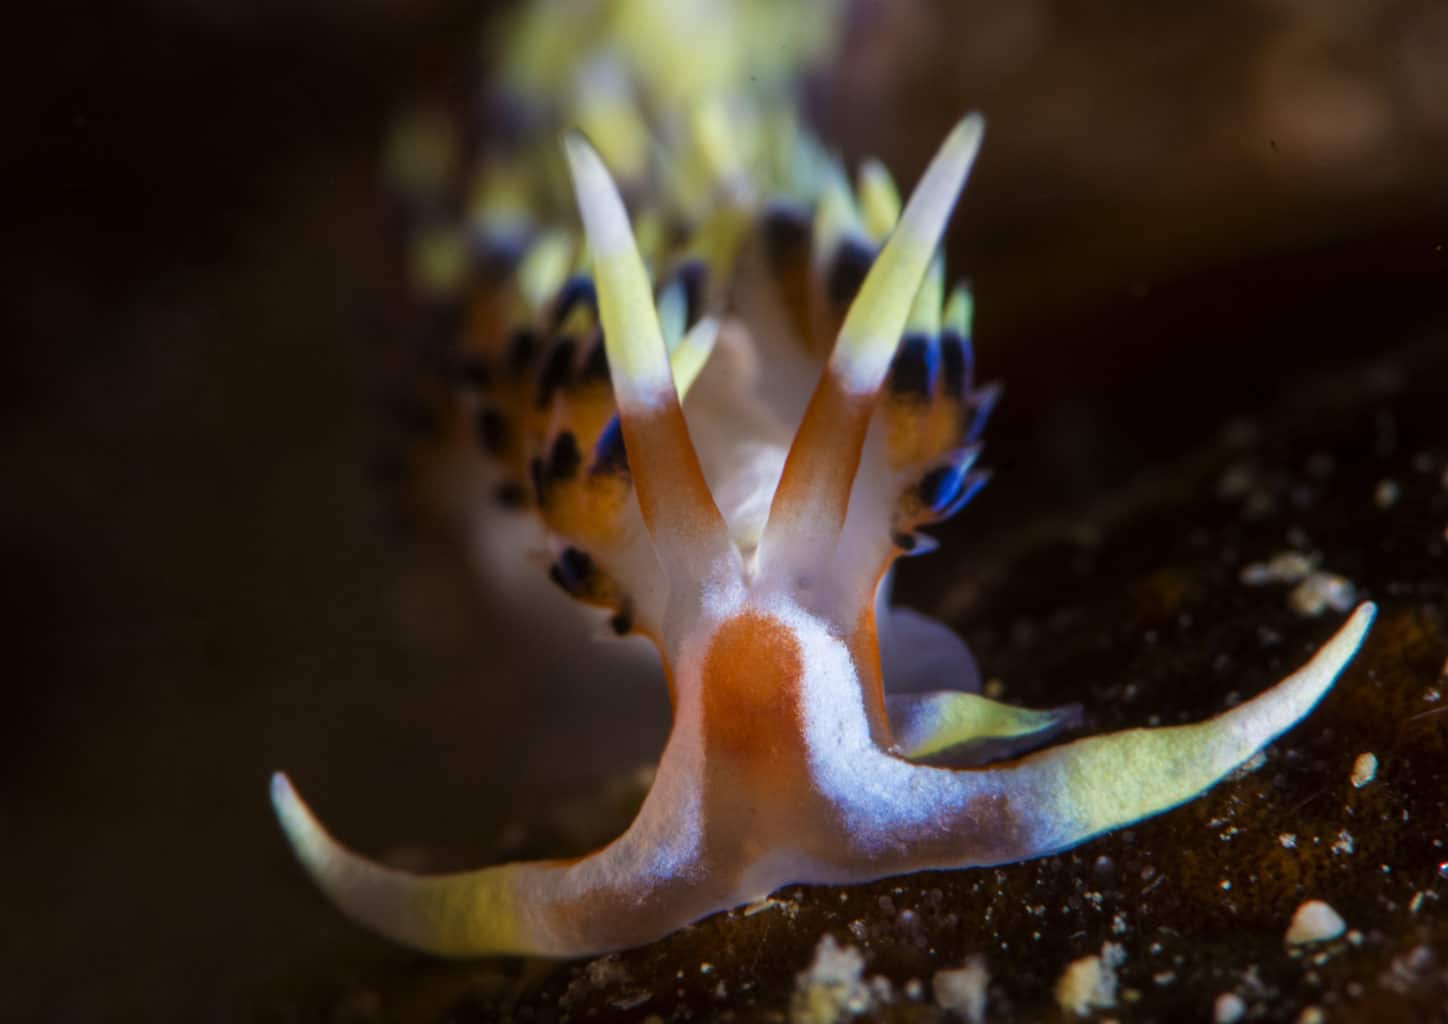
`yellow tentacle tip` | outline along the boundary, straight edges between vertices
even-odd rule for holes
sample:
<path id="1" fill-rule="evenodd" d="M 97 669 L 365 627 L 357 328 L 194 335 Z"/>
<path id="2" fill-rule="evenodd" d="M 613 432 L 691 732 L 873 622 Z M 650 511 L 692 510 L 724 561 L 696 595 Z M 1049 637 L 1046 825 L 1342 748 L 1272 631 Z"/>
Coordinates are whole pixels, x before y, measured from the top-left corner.
<path id="1" fill-rule="evenodd" d="M 962 338 L 969 338 L 972 333 L 972 325 L 974 310 L 973 298 L 969 288 L 963 284 L 958 284 L 952 290 L 943 313 L 944 327 Z"/>
<path id="2" fill-rule="evenodd" d="M 627 414 L 629 407 L 650 406 L 669 396 L 672 386 L 667 350 L 656 313 L 650 281 L 636 246 L 627 210 L 610 174 L 596 151 L 579 132 L 569 132 L 562 138 L 592 260 L 611 373 L 621 409 Z"/>
<path id="3" fill-rule="evenodd" d="M 908 237 L 921 240 L 931 249 L 937 244 L 951 210 L 980 150 L 984 134 L 984 116 L 972 112 L 961 119 L 947 136 L 913 193 L 902 214 L 897 231 Z"/>
<path id="4" fill-rule="evenodd" d="M 903 200 L 887 168 L 878 160 L 870 159 L 863 163 L 859 172 L 857 189 L 866 230 L 873 241 L 878 242 L 892 230 L 900 215 Z"/>
<path id="5" fill-rule="evenodd" d="M 911 194 L 898 221 L 850 307 L 831 356 L 830 366 L 850 393 L 864 395 L 874 394 L 883 382 L 890 361 L 943 236 L 953 208 L 967 180 L 983 138 L 984 117 L 974 113 L 966 116 L 952 129 Z M 939 299 L 931 287 L 932 323 L 939 314 Z"/>
<path id="6" fill-rule="evenodd" d="M 299 857 L 304 863 L 311 864 L 311 852 L 315 849 L 321 827 L 305 803 L 301 800 L 286 774 L 282 772 L 274 772 L 270 779 L 270 796 L 274 811 L 288 839 Z"/>
<path id="7" fill-rule="evenodd" d="M 278 816 L 285 824 L 288 817 L 295 813 L 295 808 L 297 801 L 295 791 L 285 773 L 278 771 L 272 773 L 269 783 L 269 789 L 272 805 Z"/>
<path id="8" fill-rule="evenodd" d="M 626 210 L 611 175 L 596 151 L 580 132 L 570 131 L 564 135 L 562 140 L 580 211 L 595 258 L 600 259 L 619 252 L 633 250 L 633 238 Z"/>
<path id="9" fill-rule="evenodd" d="M 720 323 L 716 317 L 704 317 L 684 336 L 672 354 L 670 362 L 676 389 L 681 400 L 687 395 L 712 353 L 719 333 Z"/>
<path id="10" fill-rule="evenodd" d="M 979 149 L 984 134 L 986 121 L 984 115 L 977 111 L 973 111 L 961 118 L 948 136 L 945 145 L 946 150 L 957 150 L 966 155 L 966 160 L 973 160 Z"/>

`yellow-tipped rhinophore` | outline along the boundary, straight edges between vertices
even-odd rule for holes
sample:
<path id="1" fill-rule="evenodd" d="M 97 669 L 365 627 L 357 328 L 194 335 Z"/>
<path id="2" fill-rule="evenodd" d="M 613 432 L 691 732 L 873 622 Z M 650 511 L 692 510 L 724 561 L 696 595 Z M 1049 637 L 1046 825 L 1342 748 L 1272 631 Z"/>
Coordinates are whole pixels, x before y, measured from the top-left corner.
<path id="1" fill-rule="evenodd" d="M 984 118 L 972 113 L 961 120 L 951 132 L 913 192 L 899 220 L 851 306 L 830 359 L 830 368 L 851 395 L 866 395 L 878 392 L 919 288 L 942 237 L 953 208 L 978 153 L 984 132 Z"/>
<path id="2" fill-rule="evenodd" d="M 592 258 L 604 334 L 617 399 L 623 411 L 656 409 L 674 395 L 668 353 L 660 328 L 649 279 L 636 246 L 626 209 L 609 173 L 592 147 L 580 136 L 572 133 L 563 140 Z"/>
<path id="3" fill-rule="evenodd" d="M 881 387 L 955 203 L 978 153 L 985 123 L 979 114 L 964 117 L 948 136 L 914 190 L 900 218 L 851 305 L 832 352 L 792 444 L 774 497 L 760 547 L 760 565 L 788 574 L 802 565 L 816 564 L 835 546 L 847 516 L 849 499 L 867 431 Z"/>
<path id="4" fill-rule="evenodd" d="M 579 135 L 565 137 L 565 147 L 592 258 L 595 284 L 610 372 L 639 505 L 661 561 L 670 576 L 700 579 L 740 560 L 702 472 L 685 423 L 648 277 L 636 246 L 623 200 L 598 155 Z"/>

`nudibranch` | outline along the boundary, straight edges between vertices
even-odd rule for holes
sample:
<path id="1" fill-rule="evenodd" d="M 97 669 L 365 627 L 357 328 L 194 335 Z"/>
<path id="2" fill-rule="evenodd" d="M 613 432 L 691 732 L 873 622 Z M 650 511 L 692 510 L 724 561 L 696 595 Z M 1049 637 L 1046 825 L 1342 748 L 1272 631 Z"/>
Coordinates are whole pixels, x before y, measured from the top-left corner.
<path id="1" fill-rule="evenodd" d="M 1008 707 L 971 692 L 966 655 L 942 627 L 879 607 L 894 559 L 925 547 L 915 529 L 954 514 L 980 486 L 979 433 L 995 392 L 974 386 L 968 292 L 944 289 L 941 238 L 979 147 L 984 121 L 972 114 L 952 130 L 902 209 L 878 169 L 866 172 L 855 207 L 828 193 L 818 203 L 816 242 L 832 217 L 860 220 L 822 254 L 810 251 L 808 226 L 768 216 L 755 229 L 734 220 L 733 294 L 707 316 L 695 270 L 669 276 L 648 265 L 619 192 L 598 153 L 577 133 L 563 143 L 588 246 L 587 267 L 570 275 L 540 316 L 554 339 L 508 423 L 528 422 L 540 441 L 528 466 L 539 511 L 557 542 L 553 578 L 574 597 L 611 609 L 617 628 L 651 638 L 667 670 L 673 723 L 652 787 L 631 825 L 618 839 L 583 858 L 506 864 L 458 874 L 418 876 L 368 861 L 330 838 L 280 773 L 272 782 L 273 805 L 301 863 L 344 914 L 397 942 L 440 955 L 582 956 L 648 943 L 699 919 L 796 883 L 849 884 L 907 872 L 1003 864 L 1050 854 L 1183 803 L 1212 786 L 1309 712 L 1361 645 L 1375 612 L 1365 603 L 1303 667 L 1262 694 L 1202 723 L 1098 735 L 1024 754 L 1075 720 L 1073 707 L 1041 712 Z M 833 337 L 821 370 L 807 339 Z M 788 383 L 808 370 L 813 382 L 800 396 Z M 709 370 L 722 360 L 735 362 L 713 382 Z M 980 764 L 979 752 L 1020 757 Z M 830 298 L 848 300 L 833 321 Z"/>

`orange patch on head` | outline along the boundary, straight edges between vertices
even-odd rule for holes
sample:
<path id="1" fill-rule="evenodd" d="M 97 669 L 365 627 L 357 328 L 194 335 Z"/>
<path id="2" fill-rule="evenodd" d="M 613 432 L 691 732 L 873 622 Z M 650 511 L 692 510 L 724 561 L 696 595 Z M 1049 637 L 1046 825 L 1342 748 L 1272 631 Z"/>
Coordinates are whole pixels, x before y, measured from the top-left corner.
<path id="1" fill-rule="evenodd" d="M 778 619 L 755 612 L 747 612 L 728 620 L 717 630 L 702 664 L 702 686 L 705 736 L 711 753 L 744 762 L 742 767 L 768 769 L 783 767 L 782 762 L 800 758 L 800 691 L 804 665 L 797 640 Z"/>

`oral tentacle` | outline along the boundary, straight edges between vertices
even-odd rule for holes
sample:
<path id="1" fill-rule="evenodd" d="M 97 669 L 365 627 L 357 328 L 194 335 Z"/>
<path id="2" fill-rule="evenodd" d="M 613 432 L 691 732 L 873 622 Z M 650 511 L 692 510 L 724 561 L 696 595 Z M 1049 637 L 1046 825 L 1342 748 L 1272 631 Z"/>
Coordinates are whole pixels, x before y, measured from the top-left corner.
<path id="1" fill-rule="evenodd" d="M 271 793 L 274 810 L 298 859 L 326 895 L 348 918 L 400 944 L 444 956 L 458 956 L 539 952 L 539 936 L 532 935 L 521 910 L 518 865 L 505 865 L 469 872 L 423 877 L 378 864 L 341 846 L 323 828 L 282 772 L 272 777 Z"/>
<path id="2" fill-rule="evenodd" d="M 1174 807 L 1211 787 L 1305 717 L 1333 685 L 1340 673 L 1358 652 L 1375 617 L 1376 605 L 1364 602 L 1302 668 L 1253 699 L 1204 722 L 1176 727 L 1132 730 L 1080 740 L 1029 759 L 1022 768 L 1056 780 L 1058 845 L 1073 845 L 1098 834 Z M 1116 782 L 1127 771 L 1137 784 L 1124 787 Z"/>
<path id="3" fill-rule="evenodd" d="M 655 940 L 706 915 L 747 900 L 748 895 L 731 892 L 729 876 L 699 870 L 699 820 L 691 795 L 668 785 L 652 793 L 628 831 L 609 845 L 583 858 L 509 863 L 472 871 L 423 876 L 381 865 L 342 846 L 323 828 L 283 774 L 275 774 L 271 786 L 272 804 L 295 854 L 323 892 L 348 918 L 395 942 L 431 954 L 450 957 L 509 955 L 568 957 L 592 955 Z"/>
<path id="4" fill-rule="evenodd" d="M 841 778 L 871 772 L 872 783 L 844 789 L 835 796 L 863 855 L 875 862 L 872 877 L 900 871 L 978 866 L 1028 859 L 1070 848 L 1102 833 L 1161 813 L 1202 794 L 1303 718 L 1316 705 L 1360 647 L 1376 612 L 1373 604 L 1364 604 L 1302 668 L 1255 698 L 1204 722 L 1178 727 L 1130 730 L 1074 741 L 1015 761 L 983 769 L 951 770 L 894 762 L 884 755 L 840 772 Z"/>

